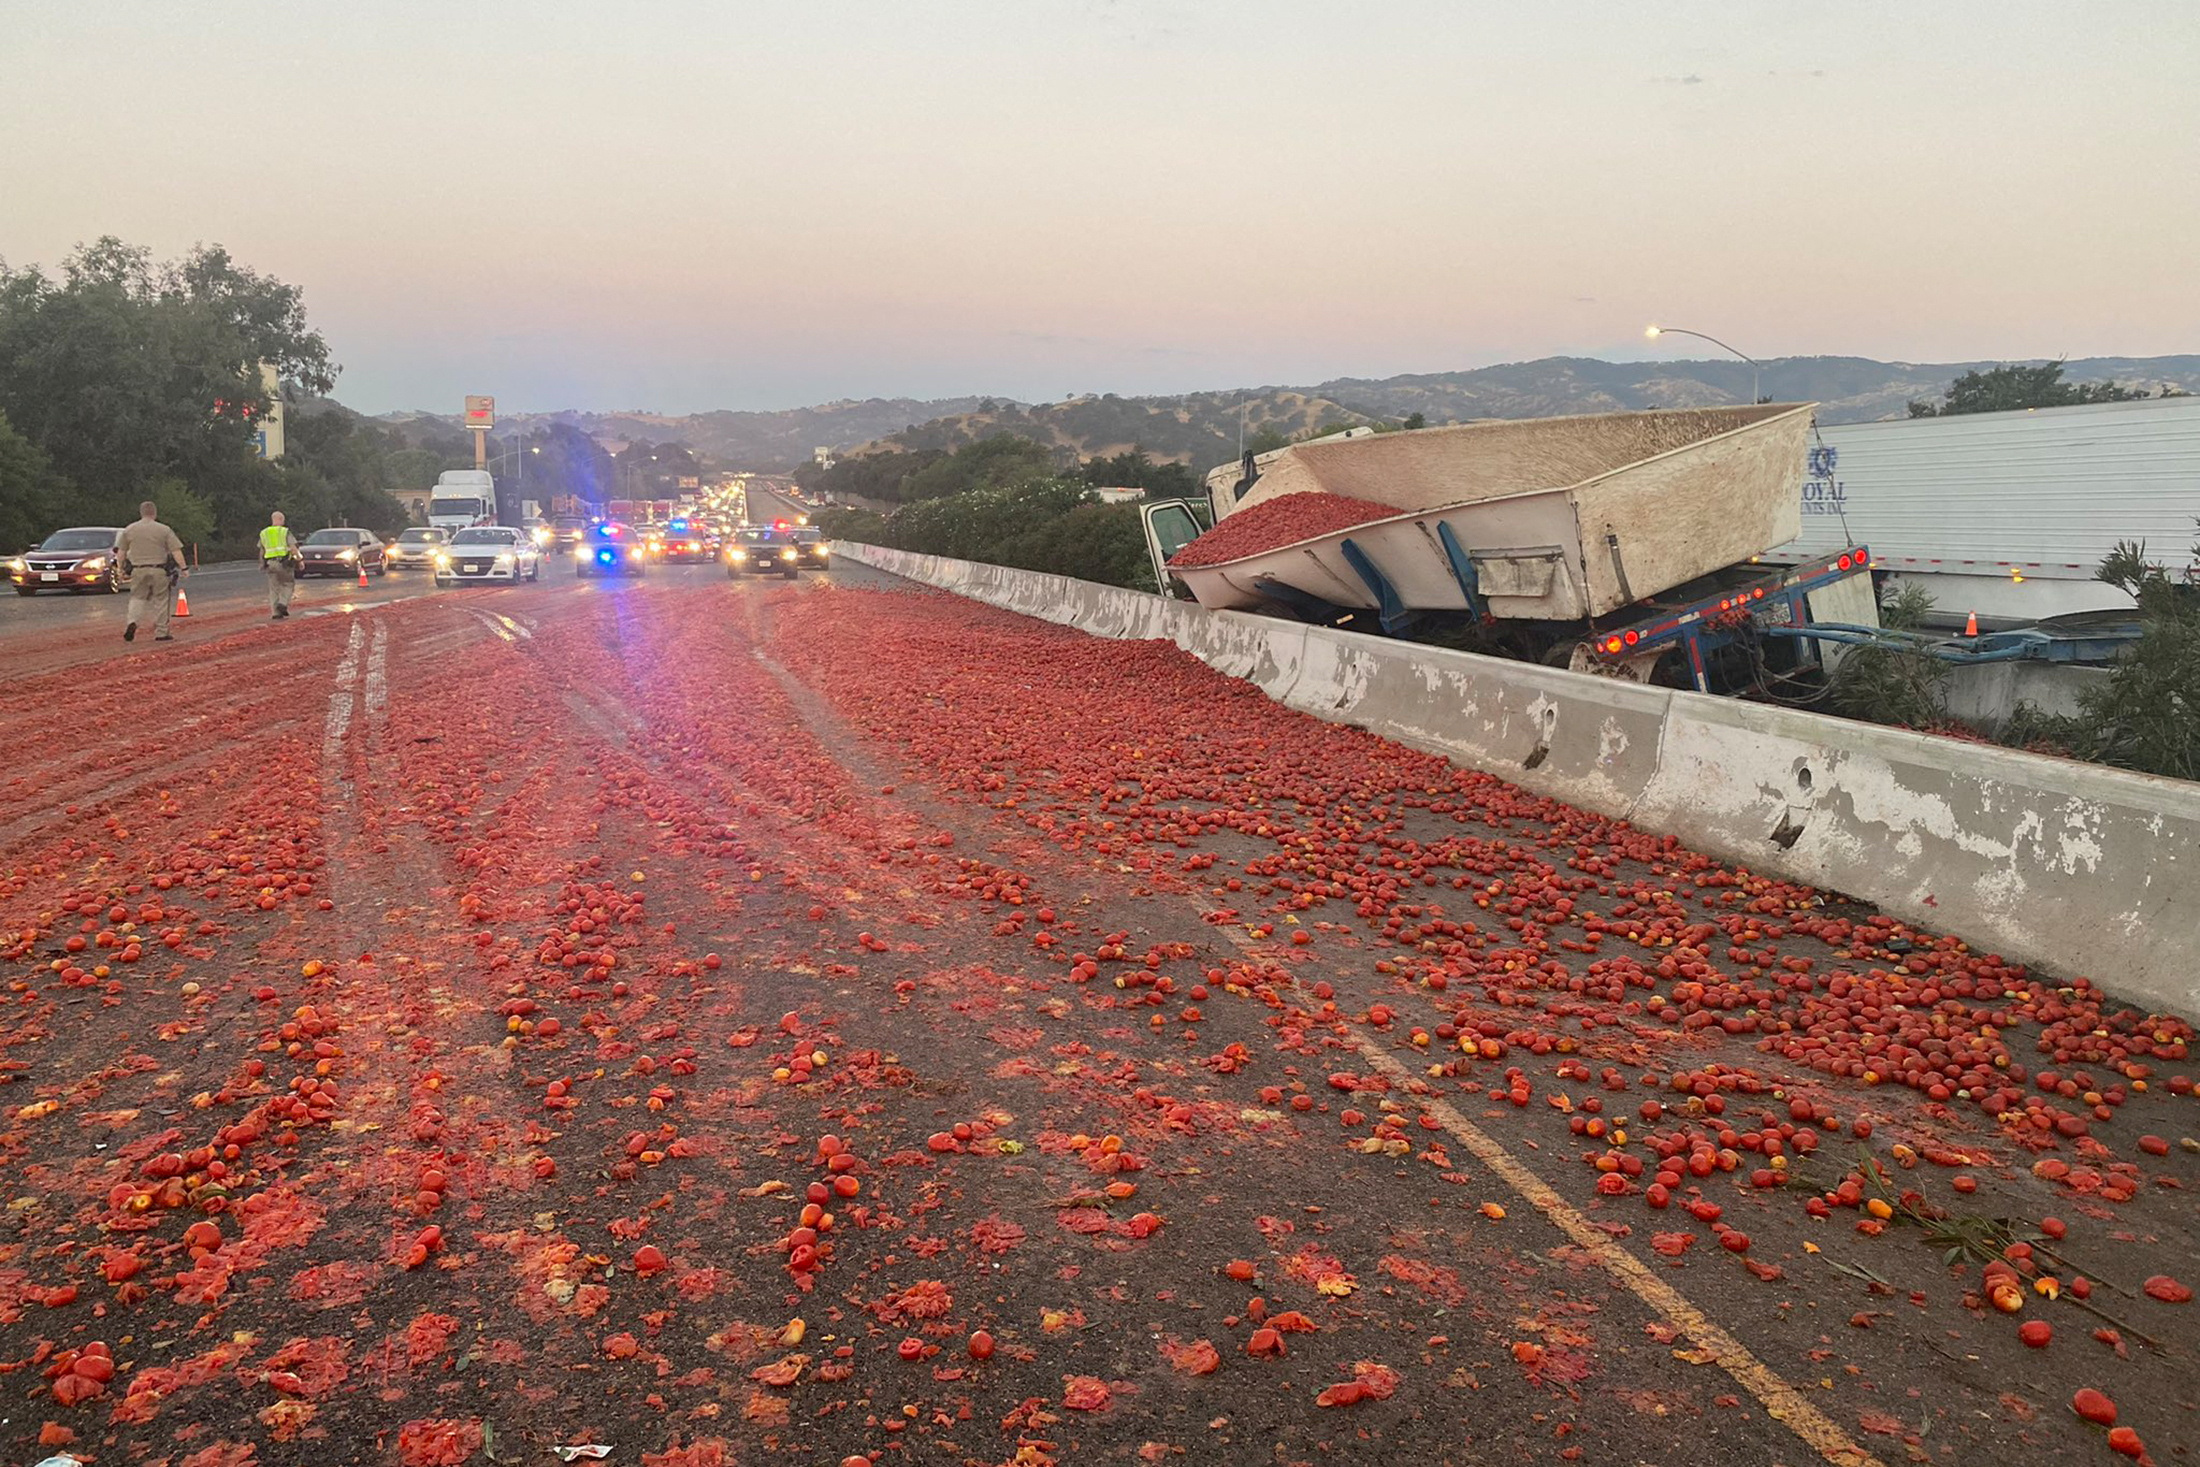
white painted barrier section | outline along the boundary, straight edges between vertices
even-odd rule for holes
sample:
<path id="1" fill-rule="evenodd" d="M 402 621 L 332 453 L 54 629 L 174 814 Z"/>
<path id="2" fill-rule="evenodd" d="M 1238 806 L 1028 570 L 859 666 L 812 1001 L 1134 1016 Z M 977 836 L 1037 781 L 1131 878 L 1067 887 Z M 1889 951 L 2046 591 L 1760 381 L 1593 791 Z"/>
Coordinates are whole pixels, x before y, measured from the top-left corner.
<path id="1" fill-rule="evenodd" d="M 1751 703 L 1643 687 L 1543 667 L 1236 613 L 1065 578 L 838 541 L 836 555 L 974 599 L 1106 637 L 1165 640 L 1307 714 L 1367 729 L 1562 800 L 1661 832 L 1723 860 L 1866 900 L 1889 912 L 2060 975 L 2087 975 L 2130 1003 L 2200 1017 L 2200 786 Z"/>

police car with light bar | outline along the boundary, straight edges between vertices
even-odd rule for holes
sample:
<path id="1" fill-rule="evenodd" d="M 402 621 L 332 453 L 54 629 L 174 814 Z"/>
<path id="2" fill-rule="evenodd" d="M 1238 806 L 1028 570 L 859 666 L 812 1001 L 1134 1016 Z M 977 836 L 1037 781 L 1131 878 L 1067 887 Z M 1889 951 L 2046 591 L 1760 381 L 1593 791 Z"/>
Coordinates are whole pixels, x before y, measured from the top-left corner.
<path id="1" fill-rule="evenodd" d="M 631 527 L 621 522 L 605 521 L 590 526 L 573 549 L 575 577 L 598 577 L 618 575 L 642 576 L 645 567 L 646 549 Z"/>

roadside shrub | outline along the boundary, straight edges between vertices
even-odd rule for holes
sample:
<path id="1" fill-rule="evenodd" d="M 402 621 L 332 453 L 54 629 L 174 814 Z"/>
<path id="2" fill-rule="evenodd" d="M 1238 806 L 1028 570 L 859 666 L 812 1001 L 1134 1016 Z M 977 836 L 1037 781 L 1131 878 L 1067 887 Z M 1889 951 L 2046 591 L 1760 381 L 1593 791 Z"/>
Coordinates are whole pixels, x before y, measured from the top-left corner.
<path id="1" fill-rule="evenodd" d="M 1861 720 L 1927 730 L 1949 723 L 1945 692 L 1951 676 L 1949 665 L 1926 653 L 1898 647 L 1856 647 L 1845 651 L 1829 683 L 1827 703 L 1832 710 Z M 1885 599 L 1880 606 L 1880 625 L 1891 631 L 1918 631 L 1935 603 L 1929 593 L 1913 584 Z"/>
<path id="2" fill-rule="evenodd" d="M 2080 695 L 2081 713 L 2068 722 L 2065 742 L 2081 757 L 2143 772 L 2200 781 L 2200 590 L 2189 578 L 2148 562 L 2144 542 L 2119 544 L 2097 572 L 2097 579 L 2131 593 L 2137 602 L 2143 630 L 2138 640 L 2117 659 L 2105 684 Z M 2200 544 L 2194 545 L 2193 561 L 2200 564 Z"/>
<path id="3" fill-rule="evenodd" d="M 924 554 L 986 562 L 1146 590 L 1154 589 L 1136 505 L 1089 502 L 1087 485 L 1068 479 L 1044 478 L 1009 487 L 986 488 L 905 505 L 890 517 L 862 510 L 829 510 L 818 516 L 819 529 L 832 538 L 860 541 Z"/>

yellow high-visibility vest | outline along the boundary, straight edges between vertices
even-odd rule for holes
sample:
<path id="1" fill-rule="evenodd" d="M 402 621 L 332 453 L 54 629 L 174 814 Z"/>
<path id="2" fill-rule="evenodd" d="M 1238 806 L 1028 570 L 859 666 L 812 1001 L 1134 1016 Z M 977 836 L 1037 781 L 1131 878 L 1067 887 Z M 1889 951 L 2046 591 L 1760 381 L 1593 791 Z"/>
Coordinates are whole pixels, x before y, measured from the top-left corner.
<path id="1" fill-rule="evenodd" d="M 269 525 L 260 532 L 260 546 L 263 560 L 282 558 L 290 553 L 291 532 L 286 527 Z"/>

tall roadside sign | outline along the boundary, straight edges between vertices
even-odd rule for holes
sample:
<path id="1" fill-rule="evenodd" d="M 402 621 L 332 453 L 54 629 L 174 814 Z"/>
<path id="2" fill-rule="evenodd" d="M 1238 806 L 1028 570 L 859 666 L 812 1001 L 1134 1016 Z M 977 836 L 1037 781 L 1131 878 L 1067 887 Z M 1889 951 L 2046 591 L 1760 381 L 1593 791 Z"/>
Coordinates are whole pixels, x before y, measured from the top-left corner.
<path id="1" fill-rule="evenodd" d="M 465 399 L 465 426 L 474 436 L 475 464 L 476 470 L 487 470 L 486 439 L 495 424 L 495 401 L 492 395 L 468 395 Z"/>
<path id="2" fill-rule="evenodd" d="M 262 392 L 270 405 L 255 427 L 255 446 L 259 457 L 266 460 L 281 459 L 285 450 L 285 407 L 279 375 L 274 365 L 264 361 L 259 364 Z"/>

